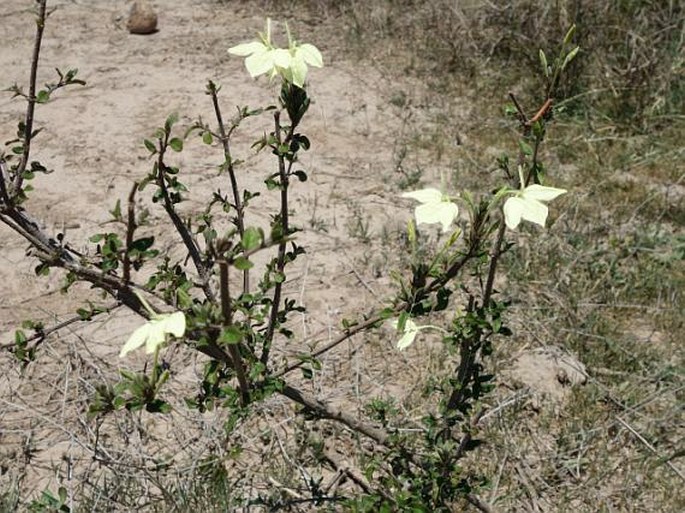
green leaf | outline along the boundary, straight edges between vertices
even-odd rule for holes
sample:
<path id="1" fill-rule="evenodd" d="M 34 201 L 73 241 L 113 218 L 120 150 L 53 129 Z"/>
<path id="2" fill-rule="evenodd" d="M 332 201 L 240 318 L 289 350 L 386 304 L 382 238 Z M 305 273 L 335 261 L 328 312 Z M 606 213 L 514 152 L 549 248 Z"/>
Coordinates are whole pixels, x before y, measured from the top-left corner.
<path id="1" fill-rule="evenodd" d="M 519 145 L 520 149 L 524 155 L 529 156 L 533 154 L 533 148 L 523 140 L 519 140 Z"/>
<path id="2" fill-rule="evenodd" d="M 235 325 L 224 327 L 218 339 L 218 343 L 231 344 L 236 344 L 240 342 L 243 337 L 243 333 L 239 326 Z"/>
<path id="3" fill-rule="evenodd" d="M 22 330 L 16 330 L 15 333 L 15 344 L 18 345 L 25 345 L 26 343 L 27 338 L 25 334 Z"/>
<path id="4" fill-rule="evenodd" d="M 207 131 L 202 135 L 202 142 L 208 145 L 212 144 L 213 140 L 213 137 L 211 133 Z"/>
<path id="5" fill-rule="evenodd" d="M 518 111 L 513 103 L 509 103 L 505 105 L 504 110 L 505 115 L 508 116 L 514 117 L 518 115 Z"/>
<path id="6" fill-rule="evenodd" d="M 172 149 L 173 150 L 177 152 L 181 152 L 183 149 L 183 141 L 179 138 L 173 138 L 169 141 L 169 145 Z"/>
<path id="7" fill-rule="evenodd" d="M 306 172 L 302 170 L 298 170 L 293 173 L 296 177 L 297 176 L 300 182 L 306 182 L 308 177 L 307 176 Z"/>
<path id="8" fill-rule="evenodd" d="M 37 173 L 35 172 L 40 172 L 46 174 L 50 174 L 55 170 L 49 170 L 39 162 L 37 161 L 32 161 L 30 164 L 30 168 L 32 172 Z"/>
<path id="9" fill-rule="evenodd" d="M 50 93 L 46 90 L 40 90 L 36 96 L 36 102 L 41 104 L 45 103 L 49 100 L 50 96 Z"/>
<path id="10" fill-rule="evenodd" d="M 116 221 L 121 221 L 123 220 L 121 210 L 121 202 L 118 198 L 114 208 L 114 209 L 109 212 Z"/>
<path id="11" fill-rule="evenodd" d="M 567 33 L 564 38 L 563 45 L 565 46 L 569 44 L 575 33 L 576 29 L 576 25 L 574 23 L 569 29 Z"/>
<path id="12" fill-rule="evenodd" d="M 157 149 L 154 143 L 148 139 L 144 139 L 144 144 L 150 153 L 155 154 L 157 151 Z"/>
<path id="13" fill-rule="evenodd" d="M 233 264 L 237 269 L 242 270 L 247 270 L 253 267 L 255 265 L 249 260 L 243 256 L 238 256 L 233 262 Z"/>
<path id="14" fill-rule="evenodd" d="M 150 236 L 151 237 L 144 237 L 136 240 L 132 242 L 130 249 L 135 250 L 139 250 L 137 251 L 143 252 L 150 248 L 154 243 L 154 237 Z"/>
<path id="15" fill-rule="evenodd" d="M 45 276 L 49 275 L 50 269 L 50 268 L 49 264 L 45 263 L 40 263 L 42 264 L 37 265 L 34 270 L 36 275 L 39 276 Z"/>
<path id="16" fill-rule="evenodd" d="M 164 128 L 167 133 L 169 133 L 174 124 L 178 121 L 179 118 L 178 113 L 173 113 L 168 116 L 168 117 L 165 122 Z"/>
<path id="17" fill-rule="evenodd" d="M 550 71 L 548 66 L 548 62 L 545 54 L 543 50 L 541 48 L 539 51 L 539 56 L 541 65 L 544 73 L 546 77 L 549 77 L 549 73 Z"/>
<path id="18" fill-rule="evenodd" d="M 580 48 L 581 47 L 577 46 L 567 54 L 562 65 L 562 70 L 564 70 L 569 63 L 574 59 L 578 52 Z"/>
<path id="19" fill-rule="evenodd" d="M 267 188 L 267 190 L 272 190 L 276 189 L 280 187 L 280 183 L 272 178 L 267 178 L 269 179 L 265 180 L 265 184 Z"/>
<path id="20" fill-rule="evenodd" d="M 379 317 L 381 317 L 381 319 L 388 319 L 393 317 L 396 315 L 394 309 L 391 307 L 387 307 L 379 313 Z"/>
<path id="21" fill-rule="evenodd" d="M 245 231 L 242 238 L 242 246 L 245 251 L 250 251 L 259 247 L 262 243 L 263 236 L 262 232 L 258 228 L 252 227 L 248 227 Z"/>

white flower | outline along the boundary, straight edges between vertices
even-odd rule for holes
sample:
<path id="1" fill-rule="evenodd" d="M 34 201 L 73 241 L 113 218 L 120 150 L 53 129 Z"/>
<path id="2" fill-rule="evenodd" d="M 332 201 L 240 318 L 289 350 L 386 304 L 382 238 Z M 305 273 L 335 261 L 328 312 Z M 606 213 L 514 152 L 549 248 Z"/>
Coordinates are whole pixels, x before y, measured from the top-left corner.
<path id="1" fill-rule="evenodd" d="M 399 319 L 395 319 L 390 322 L 391 326 L 396 330 L 398 330 L 402 316 L 405 316 L 404 327 L 403 331 L 401 333 L 401 337 L 397 343 L 397 347 L 399 350 L 403 350 L 410 346 L 414 341 L 420 330 L 431 329 L 439 331 L 443 333 L 447 333 L 445 330 L 439 327 L 431 325 L 417 326 L 406 313 L 403 313 Z"/>
<path id="2" fill-rule="evenodd" d="M 420 329 L 410 318 L 407 318 L 404 325 L 404 330 L 401 337 L 397 343 L 397 347 L 399 350 L 403 350 L 410 346 L 414 341 Z M 394 319 L 396 320 L 391 321 L 391 326 L 397 330 L 399 323 L 399 319 Z"/>
<path id="3" fill-rule="evenodd" d="M 266 34 L 260 34 L 261 40 L 242 44 L 230 48 L 228 52 L 235 55 L 246 57 L 245 64 L 247 70 L 253 78 L 266 73 L 272 78 L 279 74 L 288 81 L 299 87 L 303 87 L 307 73 L 307 65 L 322 67 L 323 63 L 322 55 L 314 45 L 308 44 L 299 45 L 291 37 L 288 30 L 289 49 L 276 48 L 271 42 L 271 19 L 267 17 Z"/>
<path id="4" fill-rule="evenodd" d="M 414 199 L 418 201 L 422 204 L 415 208 L 415 216 L 417 224 L 427 224 L 440 223 L 442 226 L 442 231 L 445 232 L 449 230 L 450 225 L 458 215 L 458 209 L 457 205 L 451 202 L 448 196 L 442 194 L 439 190 L 432 188 L 427 188 L 421 190 L 402 194 L 402 197 Z"/>
<path id="5" fill-rule="evenodd" d="M 290 48 L 290 65 L 283 67 L 282 75 L 289 81 L 300 88 L 304 86 L 308 69 L 307 64 L 318 68 L 323 67 L 323 63 L 322 56 L 318 49 L 313 45 L 307 44 L 298 45 L 293 41 Z"/>
<path id="6" fill-rule="evenodd" d="M 509 229 L 515 230 L 522 219 L 532 222 L 544 227 L 548 213 L 548 207 L 542 202 L 548 202 L 567 192 L 567 190 L 543 186 L 536 184 L 525 187 L 525 181 L 521 167 L 519 167 L 519 172 L 521 183 L 521 189 L 515 193 L 515 195 L 507 199 L 503 208 L 506 224 Z"/>
<path id="7" fill-rule="evenodd" d="M 126 354 L 144 345 L 146 346 L 146 353 L 150 354 L 155 352 L 158 348 L 166 342 L 167 334 L 179 337 L 184 335 L 186 327 L 186 322 L 185 315 L 181 312 L 176 312 L 168 314 L 159 314 L 155 313 L 146 301 L 136 292 L 144 307 L 147 309 L 151 316 L 150 320 L 143 325 L 136 329 L 122 348 L 119 356 L 123 358 Z"/>

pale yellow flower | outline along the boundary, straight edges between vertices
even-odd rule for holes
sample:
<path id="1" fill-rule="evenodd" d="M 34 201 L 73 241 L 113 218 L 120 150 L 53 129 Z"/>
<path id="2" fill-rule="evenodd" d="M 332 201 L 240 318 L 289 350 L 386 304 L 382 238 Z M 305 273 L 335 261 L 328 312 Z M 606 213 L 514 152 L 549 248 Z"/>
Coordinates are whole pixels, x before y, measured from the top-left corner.
<path id="1" fill-rule="evenodd" d="M 450 198 L 437 189 L 431 188 L 427 188 L 421 190 L 404 193 L 402 197 L 410 198 L 423 203 L 415 208 L 415 216 L 417 225 L 440 223 L 442 226 L 442 231 L 447 232 L 451 224 L 458 215 L 458 206 L 449 200 Z"/>

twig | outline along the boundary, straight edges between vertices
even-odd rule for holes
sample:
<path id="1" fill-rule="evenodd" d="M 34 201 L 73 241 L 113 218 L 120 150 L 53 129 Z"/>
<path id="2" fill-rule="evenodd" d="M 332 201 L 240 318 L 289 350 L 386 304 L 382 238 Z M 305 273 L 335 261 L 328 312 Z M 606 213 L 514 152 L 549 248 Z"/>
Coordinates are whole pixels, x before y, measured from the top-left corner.
<path id="1" fill-rule="evenodd" d="M 525 126 L 531 127 L 534 123 L 538 121 L 551 109 L 553 102 L 552 98 L 548 98 L 542 106 L 534 116 L 530 119 L 525 122 Z"/>
<path id="2" fill-rule="evenodd" d="M 485 513 L 496 513 L 496 510 L 490 505 L 474 494 L 467 494 L 466 499 L 474 506 L 479 510 Z"/>
<path id="3" fill-rule="evenodd" d="M 524 125 L 527 123 L 528 119 L 526 114 L 522 107 L 519 103 L 514 94 L 510 92 L 509 95 L 510 98 L 514 104 L 514 105 L 517 110 L 519 119 L 522 125 Z"/>
<path id="4" fill-rule="evenodd" d="M 378 296 L 371 286 L 364 280 L 354 266 L 355 265 L 351 265 L 351 271 L 357 279 L 362 286 L 369 292 L 371 293 L 373 297 L 377 300 L 379 299 Z"/>
<path id="5" fill-rule="evenodd" d="M 384 317 L 377 315 L 370 319 L 345 329 L 344 333 L 318 350 L 306 356 L 310 358 L 316 358 L 337 346 L 354 335 L 367 329 L 382 321 Z M 292 371 L 297 369 L 304 365 L 305 361 L 300 361 L 289 365 L 273 374 L 272 377 L 277 379 Z M 394 309 L 398 313 L 404 309 L 404 306 Z"/>
<path id="6" fill-rule="evenodd" d="M 489 264 L 486 286 L 483 296 L 483 306 L 487 307 L 490 302 L 494 288 L 494 282 L 496 275 L 498 261 L 502 253 L 502 242 L 503 244 L 506 226 L 504 219 L 500 219 L 500 225 L 499 225 L 495 243 L 493 245 L 490 252 L 490 266 Z"/>
<path id="7" fill-rule="evenodd" d="M 218 101 L 218 91 L 216 85 L 210 81 L 209 92 L 214 107 L 215 115 L 218 124 L 220 137 L 224 153 L 224 160 L 229 175 L 236 213 L 236 223 L 241 240 L 245 232 L 244 221 L 244 209 L 238 188 L 236 176 L 230 149 L 230 135 L 226 133 L 225 126 Z M 243 270 L 243 293 L 249 293 L 250 285 L 250 276 L 249 269 Z"/>
<path id="8" fill-rule="evenodd" d="M 228 272 L 229 266 L 227 261 L 219 261 L 220 279 L 221 304 L 223 320 L 223 324 L 226 329 L 232 325 L 232 313 L 230 301 L 229 281 Z M 243 363 L 237 343 L 230 343 L 228 346 L 229 353 L 233 362 L 233 367 L 236 373 L 240 389 L 241 397 L 241 403 L 244 408 L 249 402 L 249 386 L 246 377 Z"/>
<path id="9" fill-rule="evenodd" d="M 289 177 L 285 167 L 285 159 L 281 152 L 280 147 L 283 142 L 281 132 L 280 115 L 280 111 L 274 112 L 274 119 L 275 135 L 278 147 L 277 150 L 280 185 L 280 204 L 281 208 L 279 221 L 281 225 L 281 234 L 284 238 L 279 244 L 276 267 L 276 272 L 282 275 L 285 265 L 286 242 L 285 238 L 289 235 L 289 221 L 288 198 Z M 269 321 L 264 339 L 262 350 L 262 354 L 260 359 L 263 365 L 267 366 L 275 329 L 278 319 L 283 281 L 279 279 L 275 285 Z M 290 133 L 286 139 L 290 139 Z"/>
<path id="10" fill-rule="evenodd" d="M 387 500 L 394 502 L 392 498 L 382 490 L 378 489 L 373 489 L 368 483 L 364 477 L 355 470 L 340 464 L 334 456 L 329 448 L 325 448 L 322 457 L 328 463 L 340 474 L 348 477 L 367 494 L 377 493 L 382 496 Z"/>
<path id="11" fill-rule="evenodd" d="M 0 201 L 1 199 L 0 208 L 0 212 L 3 212 L 5 209 L 10 207 L 11 201 L 7 190 L 6 181 L 5 161 L 0 156 Z"/>
<path id="12" fill-rule="evenodd" d="M 78 315 L 65 320 L 49 328 L 37 330 L 35 334 L 27 338 L 25 342 L 28 343 L 38 339 L 42 340 L 51 334 L 77 322 L 88 320 L 103 313 L 109 313 L 123 305 L 120 303 L 115 303 L 105 307 L 97 311 L 92 313 L 88 319 L 84 319 L 82 316 Z M 0 349 L 8 349 L 15 346 L 14 342 L 0 345 Z"/>
<path id="13" fill-rule="evenodd" d="M 319 416 L 340 422 L 357 432 L 365 435 L 383 446 L 388 446 L 389 442 L 389 435 L 383 430 L 367 425 L 341 410 L 328 405 L 304 392 L 301 391 L 289 385 L 284 385 L 279 392 L 290 399 L 306 407 Z"/>
<path id="14" fill-rule="evenodd" d="M 31 67 L 29 85 L 29 91 L 27 99 L 28 103 L 24 125 L 23 146 L 22 156 L 15 173 L 13 187 L 12 196 L 16 197 L 19 193 L 21 189 L 23 181 L 23 177 L 30 155 L 31 142 L 33 135 L 33 128 L 35 105 L 37 101 L 35 93 L 36 91 L 37 71 L 42 41 L 43 33 L 45 26 L 47 0 L 38 0 L 38 8 L 36 24 L 36 33 L 31 63 Z"/>
<path id="15" fill-rule="evenodd" d="M 160 147 L 157 164 L 157 183 L 162 193 L 164 208 L 172 222 L 188 251 L 201 280 L 201 286 L 206 297 L 212 302 L 216 302 L 216 297 L 210 283 L 210 269 L 206 266 L 201 257 L 199 248 L 188 228 L 183 222 L 177 212 L 172 202 L 166 186 L 165 177 L 166 166 L 164 163 L 165 150 L 168 144 L 169 134 L 168 130 L 163 141 L 160 139 Z"/>
<path id="16" fill-rule="evenodd" d="M 664 457 L 660 455 L 656 448 L 647 440 L 635 429 L 629 424 L 625 421 L 618 415 L 615 419 L 627 429 L 641 442 L 654 454 L 662 461 L 668 465 L 671 469 L 681 480 L 685 482 L 685 476 L 669 459 Z"/>
<path id="17" fill-rule="evenodd" d="M 128 197 L 127 219 L 126 243 L 123 264 L 123 282 L 130 282 L 130 252 L 132 247 L 134 234 L 137 227 L 135 217 L 135 195 L 139 185 L 138 182 L 134 182 L 134 183 Z"/>

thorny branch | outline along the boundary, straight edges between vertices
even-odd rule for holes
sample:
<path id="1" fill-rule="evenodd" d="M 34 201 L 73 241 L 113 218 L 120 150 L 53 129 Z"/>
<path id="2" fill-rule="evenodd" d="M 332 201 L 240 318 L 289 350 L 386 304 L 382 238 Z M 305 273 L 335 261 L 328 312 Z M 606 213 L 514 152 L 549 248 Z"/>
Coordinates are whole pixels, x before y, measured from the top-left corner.
<path id="1" fill-rule="evenodd" d="M 211 276 L 211 272 L 210 268 L 203 260 L 200 254 L 200 250 L 189 229 L 183 222 L 177 212 L 170 197 L 166 184 L 166 165 L 164 161 L 165 152 L 169 141 L 169 130 L 164 134 L 164 140 L 160 140 L 160 146 L 157 163 L 157 183 L 162 193 L 164 209 L 172 222 L 188 251 L 197 271 L 201 281 L 201 287 L 207 298 L 212 302 L 216 302 L 216 296 L 210 284 Z"/>
<path id="2" fill-rule="evenodd" d="M 279 177 L 280 183 L 281 207 L 278 222 L 280 222 L 283 238 L 279 243 L 276 267 L 276 272 L 281 276 L 284 270 L 287 239 L 289 232 L 289 209 L 288 204 L 289 174 L 285 166 L 285 158 L 281 151 L 281 147 L 283 143 L 282 132 L 282 128 L 280 120 L 280 111 L 274 112 L 274 121 L 275 135 L 278 147 L 277 150 Z M 279 279 L 275 284 L 274 293 L 268 327 L 264 339 L 262 354 L 260 359 L 263 365 L 268 366 L 270 350 L 273 343 L 273 339 L 276 326 L 278 322 L 278 316 L 280 305 L 283 280 Z M 291 126 L 285 142 L 288 143 L 293 134 L 294 126 Z"/>
<path id="3" fill-rule="evenodd" d="M 241 240 L 245 232 L 244 217 L 244 208 L 237 183 L 234 164 L 230 148 L 230 133 L 226 132 L 225 125 L 218 100 L 218 90 L 215 84 L 210 81 L 209 89 L 209 93 L 211 97 L 219 130 L 220 139 L 223 148 L 225 165 L 228 172 L 233 194 L 234 206 L 236 210 L 236 223 Z M 243 270 L 243 293 L 247 294 L 250 290 L 250 274 L 249 269 Z"/>
<path id="4" fill-rule="evenodd" d="M 29 83 L 29 91 L 27 99 L 28 103 L 24 125 L 23 148 L 21 159 L 15 173 L 14 178 L 13 188 L 11 196 L 16 197 L 19 193 L 21 189 L 24 177 L 24 173 L 30 157 L 31 143 L 33 136 L 33 127 L 35 106 L 37 101 L 36 96 L 37 71 L 42 41 L 43 33 L 47 16 L 47 0 L 38 0 L 38 6 L 36 22 L 36 33 L 32 58 L 31 63 L 31 69 Z"/>

